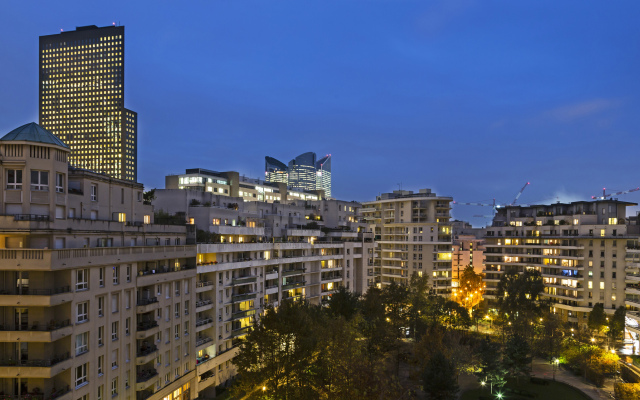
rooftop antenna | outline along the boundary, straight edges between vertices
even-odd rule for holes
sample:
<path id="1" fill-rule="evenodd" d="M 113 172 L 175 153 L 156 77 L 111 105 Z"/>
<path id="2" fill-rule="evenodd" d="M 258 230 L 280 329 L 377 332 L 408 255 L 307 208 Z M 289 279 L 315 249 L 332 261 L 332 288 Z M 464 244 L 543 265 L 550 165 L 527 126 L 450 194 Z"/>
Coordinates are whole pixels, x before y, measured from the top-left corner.
<path id="1" fill-rule="evenodd" d="M 396 184 L 399 186 L 399 190 L 402 191 L 402 182 Z"/>

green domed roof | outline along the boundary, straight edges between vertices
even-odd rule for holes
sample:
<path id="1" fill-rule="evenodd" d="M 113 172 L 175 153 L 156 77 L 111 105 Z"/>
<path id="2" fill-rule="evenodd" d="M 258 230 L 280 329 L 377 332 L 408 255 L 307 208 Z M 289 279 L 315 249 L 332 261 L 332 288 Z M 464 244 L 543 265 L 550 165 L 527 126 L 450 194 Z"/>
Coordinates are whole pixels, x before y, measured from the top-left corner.
<path id="1" fill-rule="evenodd" d="M 70 148 L 67 145 L 54 135 L 37 124 L 32 122 L 19 127 L 13 130 L 0 139 L 0 141 L 24 141 L 41 143 L 57 145 L 66 148 Z"/>

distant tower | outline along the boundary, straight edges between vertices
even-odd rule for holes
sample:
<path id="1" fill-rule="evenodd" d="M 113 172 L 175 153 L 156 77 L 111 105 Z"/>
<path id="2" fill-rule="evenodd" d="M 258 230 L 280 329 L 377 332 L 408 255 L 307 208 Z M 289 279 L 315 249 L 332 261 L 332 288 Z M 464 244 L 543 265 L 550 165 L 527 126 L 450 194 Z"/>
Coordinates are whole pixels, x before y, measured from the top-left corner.
<path id="1" fill-rule="evenodd" d="M 330 199 L 331 195 L 331 155 L 330 153 L 316 162 L 316 188 L 319 190 L 324 190 L 324 196 Z"/>
<path id="2" fill-rule="evenodd" d="M 288 183 L 288 169 L 287 165 L 276 159 L 268 156 L 265 156 L 265 180 L 268 182 L 281 182 Z"/>
<path id="3" fill-rule="evenodd" d="M 294 189 L 312 190 L 316 190 L 316 154 L 312 152 L 308 152 L 300 155 L 290 161 L 288 165 L 289 173 L 289 186 Z"/>
<path id="4" fill-rule="evenodd" d="M 39 37 L 39 120 L 42 127 L 50 131 L 71 148 L 70 165 L 106 174 L 111 177 L 133 181 L 137 181 L 137 113 L 124 108 L 124 26 L 97 27 L 93 26 L 78 27 L 73 31 Z"/>

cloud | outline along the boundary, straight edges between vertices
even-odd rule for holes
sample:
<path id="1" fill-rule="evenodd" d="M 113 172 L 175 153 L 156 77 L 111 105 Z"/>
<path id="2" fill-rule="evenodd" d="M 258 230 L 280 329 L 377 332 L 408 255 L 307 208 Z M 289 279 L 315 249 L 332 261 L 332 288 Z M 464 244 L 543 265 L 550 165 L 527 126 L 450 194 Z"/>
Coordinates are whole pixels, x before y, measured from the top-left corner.
<path id="1" fill-rule="evenodd" d="M 562 122 L 571 122 L 575 120 L 594 115 L 608 109 L 616 107 L 619 103 L 619 101 L 614 99 L 594 99 L 590 100 L 561 106 L 546 112 L 546 115 Z"/>

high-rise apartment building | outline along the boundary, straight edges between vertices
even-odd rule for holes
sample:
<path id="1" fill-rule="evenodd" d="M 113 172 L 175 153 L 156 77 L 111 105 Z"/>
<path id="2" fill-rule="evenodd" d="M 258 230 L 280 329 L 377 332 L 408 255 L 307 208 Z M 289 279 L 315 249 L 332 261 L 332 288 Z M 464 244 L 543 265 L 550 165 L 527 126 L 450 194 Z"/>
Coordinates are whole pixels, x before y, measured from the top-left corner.
<path id="1" fill-rule="evenodd" d="M 373 251 L 372 235 L 366 232 L 366 225 L 360 222 L 358 216 L 360 203 L 332 200 L 303 201 L 299 199 L 279 202 L 253 201 L 208 191 L 194 190 L 164 189 L 156 191 L 155 208 L 193 224 L 197 230 L 197 270 L 196 329 L 197 395 L 202 398 L 213 398 L 217 386 L 226 384 L 236 374 L 233 362 L 239 341 L 244 337 L 267 307 L 276 306 L 286 299 L 296 300 L 305 298 L 315 305 L 327 301 L 333 292 L 341 286 L 362 293 L 367 289 L 366 263 Z"/>
<path id="2" fill-rule="evenodd" d="M 543 296 L 551 301 L 553 309 L 564 320 L 583 326 L 588 322 L 588 314 L 596 303 L 602 303 L 609 314 L 617 307 L 625 304 L 625 255 L 634 253 L 635 241 L 629 241 L 631 227 L 626 220 L 626 208 L 637 204 L 613 200 L 602 200 L 527 206 L 508 206 L 498 209 L 491 227 L 487 228 L 485 240 L 485 278 L 486 286 L 485 299 L 494 300 L 500 295 L 496 291 L 498 283 L 503 273 L 508 270 L 522 272 L 527 269 L 534 269 L 542 274 L 545 286 Z"/>
<path id="3" fill-rule="evenodd" d="M 0 139 L 0 269 L 2 276 L 0 284 L 0 361 L 0 390 L 11 399 L 56 400 L 121 398 L 141 400 L 189 400 L 196 397 L 196 330 L 201 321 L 196 316 L 196 245 L 186 243 L 192 237 L 185 226 L 155 225 L 152 206 L 143 202 L 143 185 L 68 166 L 70 148 L 51 133 L 32 123 L 16 129 Z"/>
<path id="4" fill-rule="evenodd" d="M 316 162 L 316 189 L 325 191 L 324 192 L 325 197 L 330 198 L 331 196 L 331 155 L 329 154 L 322 158 Z"/>
<path id="5" fill-rule="evenodd" d="M 99 28 L 95 26 L 84 26 L 75 30 L 52 35 L 41 36 L 39 43 L 39 118 L 41 126 L 50 131 L 71 148 L 70 162 L 73 166 L 98 172 L 114 178 L 132 181 L 137 181 L 137 114 L 125 108 L 124 92 L 125 84 L 125 32 L 123 26 L 110 26 Z"/>
<path id="6" fill-rule="evenodd" d="M 369 262 L 368 281 L 369 285 L 375 284 L 379 286 L 392 283 L 407 283 L 412 274 L 429 275 L 434 293 L 445 295 L 451 292 L 452 256 L 452 239 L 450 221 L 451 197 L 438 196 L 429 189 L 421 189 L 418 194 L 411 191 L 396 191 L 378 196 L 375 201 L 363 203 L 362 214 L 375 236 L 374 256 Z"/>

